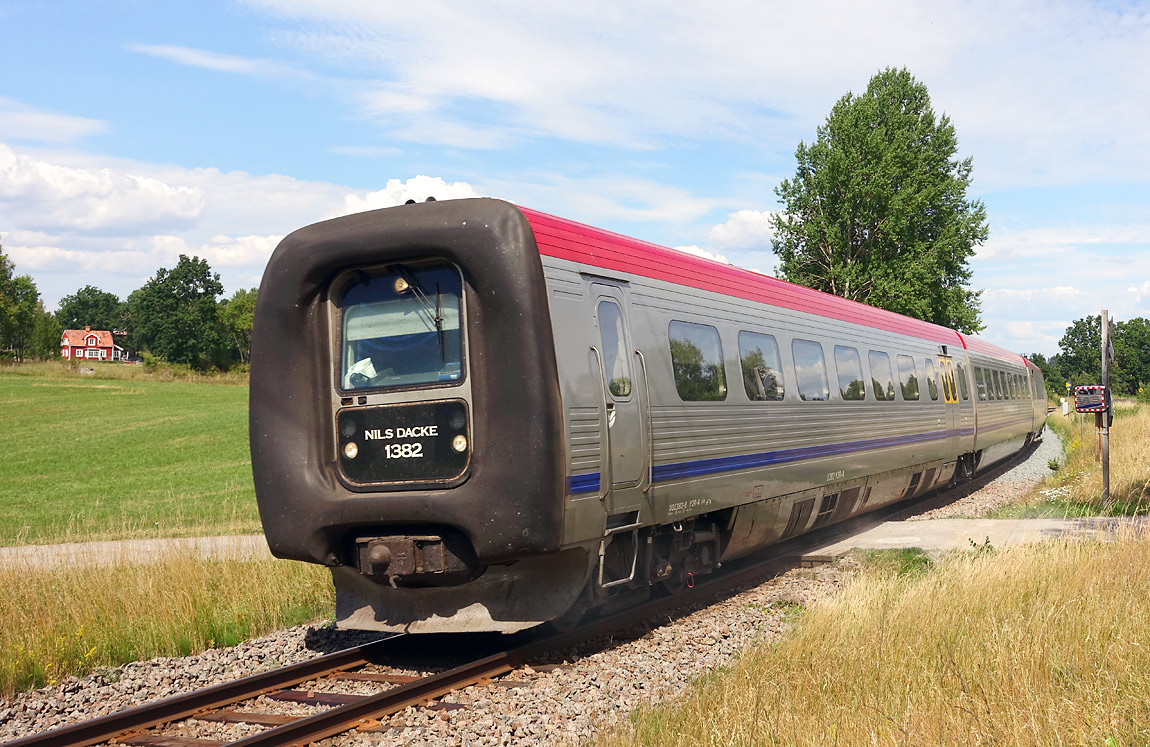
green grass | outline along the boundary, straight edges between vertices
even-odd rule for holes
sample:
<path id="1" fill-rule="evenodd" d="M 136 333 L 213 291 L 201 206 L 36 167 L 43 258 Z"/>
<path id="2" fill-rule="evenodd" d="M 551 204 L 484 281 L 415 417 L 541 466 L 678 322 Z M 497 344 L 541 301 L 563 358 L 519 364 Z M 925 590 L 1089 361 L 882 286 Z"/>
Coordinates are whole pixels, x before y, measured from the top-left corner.
<path id="1" fill-rule="evenodd" d="M 247 387 L 185 380 L 160 381 L 109 376 L 141 375 L 134 366 L 100 367 L 96 377 L 79 375 L 62 366 L 0 368 L 0 430 L 4 435 L 4 457 L 0 462 L 0 545 L 151 536 L 185 536 L 193 534 L 255 533 L 260 530 L 254 496 L 247 436 Z"/>

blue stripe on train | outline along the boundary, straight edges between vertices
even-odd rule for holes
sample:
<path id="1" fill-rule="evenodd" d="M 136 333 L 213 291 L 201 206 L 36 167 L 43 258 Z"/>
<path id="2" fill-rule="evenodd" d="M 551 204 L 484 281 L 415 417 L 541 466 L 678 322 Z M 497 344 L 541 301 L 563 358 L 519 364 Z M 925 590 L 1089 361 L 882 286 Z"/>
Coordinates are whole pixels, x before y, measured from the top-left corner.
<path id="1" fill-rule="evenodd" d="M 657 483 L 671 480 L 780 464 L 794 461 L 938 440 L 953 436 L 968 436 L 974 433 L 973 427 L 948 431 L 939 431 L 878 439 L 871 439 L 835 444 L 780 450 L 743 455 L 696 460 L 665 465 L 656 465 L 653 469 L 653 481 Z M 600 473 L 588 473 L 568 477 L 568 490 L 570 494 L 597 492 L 600 486 Z M 1011 425 L 1026 419 L 1017 419 L 984 427 L 983 430 L 993 430 Z"/>

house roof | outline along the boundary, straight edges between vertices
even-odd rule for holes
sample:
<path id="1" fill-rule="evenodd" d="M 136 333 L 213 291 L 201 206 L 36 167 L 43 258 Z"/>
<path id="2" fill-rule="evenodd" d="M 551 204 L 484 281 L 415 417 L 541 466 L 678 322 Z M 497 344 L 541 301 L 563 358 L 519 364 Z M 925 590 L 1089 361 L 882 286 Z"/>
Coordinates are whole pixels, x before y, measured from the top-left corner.
<path id="1" fill-rule="evenodd" d="M 61 343 L 71 346 L 85 347 L 87 338 L 92 335 L 96 335 L 98 339 L 98 346 L 112 348 L 114 343 L 111 332 L 106 330 L 70 330 L 63 331 Z"/>

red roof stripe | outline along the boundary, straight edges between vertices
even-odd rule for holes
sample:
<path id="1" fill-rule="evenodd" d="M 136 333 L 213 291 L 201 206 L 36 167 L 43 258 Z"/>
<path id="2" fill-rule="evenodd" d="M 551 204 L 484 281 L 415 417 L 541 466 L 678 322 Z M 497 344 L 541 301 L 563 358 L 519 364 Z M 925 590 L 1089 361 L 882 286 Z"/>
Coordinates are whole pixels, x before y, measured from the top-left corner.
<path id="1" fill-rule="evenodd" d="M 629 273 L 817 315 L 950 345 L 962 345 L 962 338 L 953 330 L 799 286 L 767 276 L 524 208 L 520 208 L 533 228 L 541 254 L 603 269 Z"/>
<path id="2" fill-rule="evenodd" d="M 623 272 L 808 313 L 971 350 L 1014 363 L 1018 362 L 1021 356 L 972 336 L 960 334 L 950 329 L 817 291 L 774 278 L 530 209 L 520 208 L 532 227 L 541 254 L 611 271 Z"/>

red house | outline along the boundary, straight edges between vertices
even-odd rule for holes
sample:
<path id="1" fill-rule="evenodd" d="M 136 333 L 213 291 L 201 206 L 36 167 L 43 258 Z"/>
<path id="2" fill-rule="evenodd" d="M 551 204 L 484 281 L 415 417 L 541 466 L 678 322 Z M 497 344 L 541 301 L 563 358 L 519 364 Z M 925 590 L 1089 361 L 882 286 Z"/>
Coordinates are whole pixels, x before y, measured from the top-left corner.
<path id="1" fill-rule="evenodd" d="M 65 330 L 62 335 L 61 346 L 61 356 L 66 359 L 81 360 L 120 361 L 125 359 L 124 349 L 114 343 L 111 332 L 104 330 L 93 330 L 87 326 L 82 330 Z"/>

